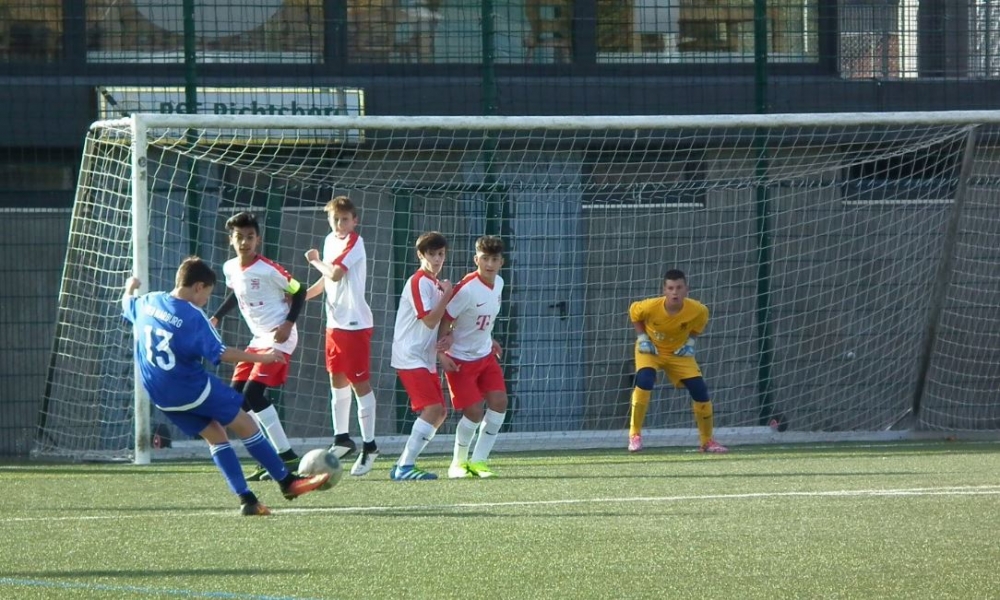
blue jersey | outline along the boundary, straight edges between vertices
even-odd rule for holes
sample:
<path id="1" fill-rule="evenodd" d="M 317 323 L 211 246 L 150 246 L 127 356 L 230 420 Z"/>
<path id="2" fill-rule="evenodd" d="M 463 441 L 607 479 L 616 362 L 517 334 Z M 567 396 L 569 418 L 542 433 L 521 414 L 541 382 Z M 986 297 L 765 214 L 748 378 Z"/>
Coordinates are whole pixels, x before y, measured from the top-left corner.
<path id="1" fill-rule="evenodd" d="M 217 365 L 226 347 L 203 311 L 188 301 L 174 297 L 165 292 L 156 292 L 137 297 L 126 297 L 123 302 L 123 316 L 133 324 L 134 356 L 142 383 L 154 405 L 163 408 L 177 410 L 192 408 L 205 400 L 210 392 L 209 375 L 203 365 L 203 358 Z"/>

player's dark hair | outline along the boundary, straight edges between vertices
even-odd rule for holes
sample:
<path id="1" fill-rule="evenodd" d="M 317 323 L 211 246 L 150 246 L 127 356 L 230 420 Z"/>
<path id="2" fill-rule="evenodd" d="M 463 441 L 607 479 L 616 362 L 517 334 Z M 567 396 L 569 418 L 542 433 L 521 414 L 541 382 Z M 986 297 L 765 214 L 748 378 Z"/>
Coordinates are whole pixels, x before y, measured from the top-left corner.
<path id="1" fill-rule="evenodd" d="M 669 281 L 683 280 L 686 284 L 686 277 L 684 272 L 678 269 L 670 269 L 665 273 L 664 278 L 664 282 Z"/>
<path id="2" fill-rule="evenodd" d="M 225 227 L 227 231 L 232 232 L 234 229 L 252 227 L 258 236 L 260 235 L 260 227 L 257 219 L 255 215 L 246 211 L 235 214 L 226 221 Z"/>
<path id="3" fill-rule="evenodd" d="M 476 242 L 475 247 L 477 253 L 488 255 L 500 255 L 503 253 L 504 247 L 502 240 L 497 236 L 487 235 L 479 238 Z"/>
<path id="4" fill-rule="evenodd" d="M 417 239 L 415 246 L 417 252 L 421 254 L 425 254 L 431 251 L 443 249 L 447 248 L 447 241 L 442 233 L 435 231 L 431 231 L 423 234 Z"/>
<path id="5" fill-rule="evenodd" d="M 341 195 L 334 198 L 327 203 L 324 208 L 324 211 L 328 213 L 350 213 L 353 217 L 357 218 L 357 209 L 351 200 L 346 196 Z"/>
<path id="6" fill-rule="evenodd" d="M 200 258 L 196 256 L 190 256 L 183 260 L 177 270 L 175 278 L 175 288 L 192 287 L 197 283 L 201 283 L 207 286 L 215 286 L 217 281 L 217 276 L 213 269 L 205 262 Z"/>

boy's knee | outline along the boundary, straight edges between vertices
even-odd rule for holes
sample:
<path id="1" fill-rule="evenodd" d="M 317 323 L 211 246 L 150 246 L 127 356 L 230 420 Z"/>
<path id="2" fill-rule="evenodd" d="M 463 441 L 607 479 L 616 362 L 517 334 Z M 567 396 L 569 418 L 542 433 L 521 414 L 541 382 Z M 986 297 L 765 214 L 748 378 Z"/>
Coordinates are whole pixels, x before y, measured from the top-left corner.
<path id="1" fill-rule="evenodd" d="M 265 392 L 268 387 L 257 381 L 251 381 L 245 386 L 244 393 L 244 411 L 248 405 L 253 412 L 259 412 L 268 408 L 271 404 L 267 398 Z"/>
<path id="2" fill-rule="evenodd" d="M 649 391 L 653 389 L 656 379 L 656 374 L 654 369 L 647 367 L 638 370 L 635 375 L 635 387 L 644 390 Z"/>
<path id="3" fill-rule="evenodd" d="M 709 391 L 707 385 L 702 377 L 696 377 L 682 380 L 682 384 L 687 388 L 692 399 L 697 402 L 705 402 L 710 400 Z"/>

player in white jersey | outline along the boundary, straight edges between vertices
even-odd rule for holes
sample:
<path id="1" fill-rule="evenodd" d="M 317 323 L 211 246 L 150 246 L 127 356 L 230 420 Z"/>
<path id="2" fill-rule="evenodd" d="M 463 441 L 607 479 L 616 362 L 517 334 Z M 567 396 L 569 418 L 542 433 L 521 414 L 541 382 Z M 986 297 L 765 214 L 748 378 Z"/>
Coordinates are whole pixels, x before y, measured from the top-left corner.
<path id="1" fill-rule="evenodd" d="M 508 402 L 506 387 L 499 361 L 502 350 L 492 333 L 500 308 L 501 296 L 504 282 L 499 272 L 503 264 L 503 243 L 497 236 L 483 236 L 477 240 L 475 260 L 477 270 L 467 275 L 454 289 L 444 316 L 445 326 L 440 327 L 439 336 L 452 335 L 450 348 L 440 357 L 455 409 L 462 411 L 463 416 L 456 428 L 453 460 L 448 472 L 451 478 L 477 477 L 486 478 L 495 476 L 487 462 L 505 418 Z M 469 449 L 478 427 L 479 435 L 470 460 Z"/>
<path id="2" fill-rule="evenodd" d="M 308 289 L 306 299 L 313 299 L 325 291 L 326 325 L 326 364 L 332 388 L 331 408 L 335 438 L 331 450 L 341 459 L 356 451 L 356 443 L 350 438 L 349 429 L 352 387 L 357 400 L 359 421 L 363 443 L 362 451 L 351 470 L 351 475 L 360 476 L 369 473 L 378 454 L 375 438 L 376 401 L 370 382 L 370 361 L 373 326 L 372 312 L 365 298 L 367 259 L 363 238 L 355 231 L 358 222 L 357 209 L 346 196 L 337 196 L 324 207 L 331 230 L 325 241 L 322 258 L 316 249 L 307 250 L 305 257 L 323 276 Z"/>
<path id="3" fill-rule="evenodd" d="M 285 362 L 266 365 L 258 363 L 241 362 L 237 364 L 232 379 L 232 387 L 244 395 L 244 410 L 256 418 L 286 465 L 294 470 L 299 458 L 291 447 L 276 409 L 268 397 L 267 388 L 279 388 L 287 382 L 290 358 L 297 345 L 298 337 L 295 322 L 305 302 L 306 289 L 281 266 L 259 254 L 260 226 L 255 216 L 248 212 L 240 212 L 229 219 L 226 223 L 230 244 L 238 255 L 225 263 L 223 269 L 226 284 L 230 291 L 223 303 L 211 317 L 214 326 L 237 305 L 253 336 L 246 350 L 251 353 L 281 352 L 286 358 Z M 262 466 L 247 478 L 252 482 L 266 476 L 267 472 Z M 290 295 L 291 302 L 286 302 L 286 295 Z"/>
<path id="4" fill-rule="evenodd" d="M 411 433 L 397 462 L 390 472 L 390 479 L 396 481 L 437 479 L 437 475 L 416 467 L 416 459 L 435 435 L 447 415 L 440 378 L 437 368 L 438 340 L 438 328 L 444 314 L 452 289 L 451 281 L 437 279 L 446 259 L 447 241 L 440 232 L 427 232 L 420 236 L 416 243 L 417 256 L 420 262 L 420 269 L 407 280 L 400 298 L 394 329 L 391 364 L 395 369 L 409 397 L 412 410 L 419 415 L 412 426 Z"/>

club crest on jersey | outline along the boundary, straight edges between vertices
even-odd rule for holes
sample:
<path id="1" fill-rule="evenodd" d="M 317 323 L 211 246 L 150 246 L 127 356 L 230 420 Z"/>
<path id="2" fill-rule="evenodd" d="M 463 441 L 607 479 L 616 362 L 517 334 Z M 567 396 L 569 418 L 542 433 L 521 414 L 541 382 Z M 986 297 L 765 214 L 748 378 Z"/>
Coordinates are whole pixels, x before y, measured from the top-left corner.
<path id="1" fill-rule="evenodd" d="M 255 290 L 259 290 L 260 288 L 260 279 L 256 278 L 252 278 L 254 279 L 250 279 L 249 284 L 250 289 Z"/>

